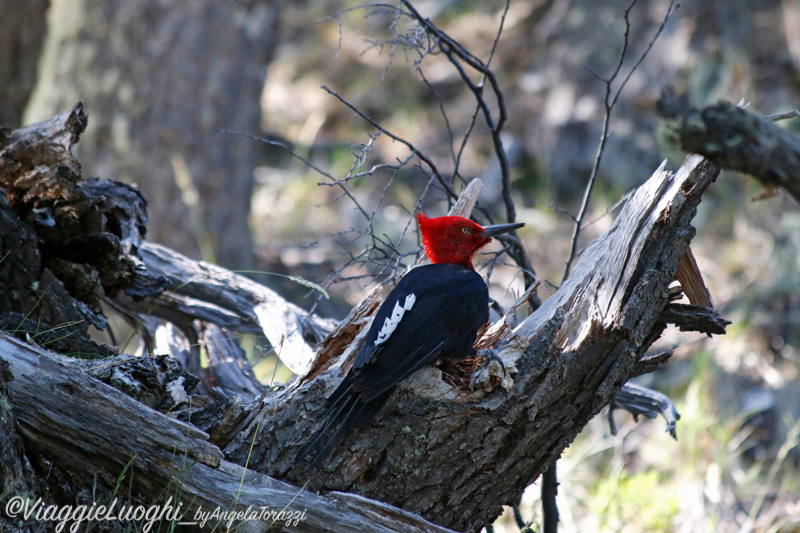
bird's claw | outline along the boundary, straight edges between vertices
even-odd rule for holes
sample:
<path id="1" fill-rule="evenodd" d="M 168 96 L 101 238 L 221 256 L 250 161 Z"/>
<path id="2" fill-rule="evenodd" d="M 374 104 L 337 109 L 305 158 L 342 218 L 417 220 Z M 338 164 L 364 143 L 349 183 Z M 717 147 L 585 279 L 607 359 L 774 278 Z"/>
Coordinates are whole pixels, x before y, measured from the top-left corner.
<path id="1" fill-rule="evenodd" d="M 500 384 L 504 389 L 509 390 L 513 387 L 513 380 L 509 377 L 504 364 L 502 360 L 494 349 L 486 349 L 477 351 L 477 355 L 485 358 L 485 363 L 476 371 L 470 376 L 470 389 L 474 392 L 478 387 L 489 392 L 492 388 L 491 377 L 497 377 L 501 379 Z"/>
<path id="2" fill-rule="evenodd" d="M 496 350 L 492 348 L 477 350 L 477 355 L 484 358 L 485 361 L 482 367 L 494 366 L 493 363 L 500 366 L 502 370 L 504 379 L 506 376 L 506 370 L 505 365 L 503 361 L 498 354 Z"/>

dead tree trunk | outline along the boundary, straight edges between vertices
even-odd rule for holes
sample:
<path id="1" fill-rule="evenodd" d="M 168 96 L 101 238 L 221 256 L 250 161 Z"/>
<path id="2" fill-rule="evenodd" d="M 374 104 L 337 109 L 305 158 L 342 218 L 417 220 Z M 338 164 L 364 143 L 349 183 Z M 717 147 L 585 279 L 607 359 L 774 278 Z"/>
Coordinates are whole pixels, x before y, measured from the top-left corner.
<path id="1" fill-rule="evenodd" d="M 166 3 L 158 1 L 70 0 L 52 3 L 38 84 L 27 113 L 39 121 L 67 108 L 80 98 L 92 107 L 92 119 L 77 157 L 95 174 L 138 185 L 152 205 L 151 239 L 196 257 L 216 257 L 218 263 L 233 269 L 253 270 L 253 245 L 248 220 L 253 184 L 253 168 L 257 162 L 259 145 L 216 130 L 259 131 L 261 120 L 260 97 L 268 66 L 278 42 L 279 8 L 276 2 L 198 0 L 190 3 Z"/>
<path id="2" fill-rule="evenodd" d="M 460 390 L 444 383 L 439 370 L 427 367 L 402 384 L 377 421 L 347 437 L 322 466 L 310 474 L 292 464 L 296 451 L 304 444 L 323 408 L 325 397 L 338 382 L 342 370 L 339 363 L 313 379 L 265 399 L 260 416 L 225 449 L 225 455 L 240 463 L 249 456 L 251 466 L 272 476 L 307 485 L 310 490 L 344 490 L 396 505 L 458 530 L 475 531 L 490 522 L 562 452 L 594 415 L 611 402 L 628 379 L 643 372 L 647 350 L 667 324 L 662 317 L 669 303 L 669 286 L 695 232 L 690 223 L 703 192 L 716 177 L 719 169 L 698 157 L 691 157 L 676 174 L 660 169 L 628 201 L 612 229 L 583 253 L 569 280 L 509 336 L 500 353 L 507 370 L 513 373 L 515 384 L 509 391 L 498 388 L 488 393 Z"/>
<path id="3" fill-rule="evenodd" d="M 327 529 L 374 531 L 442 530 L 430 522 L 456 530 L 475 531 L 489 522 L 554 460 L 593 416 L 614 400 L 626 380 L 664 364 L 665 356 L 648 356 L 647 351 L 670 321 L 689 329 L 717 332 L 725 325 L 710 308 L 670 304 L 670 287 L 681 264 L 691 271 L 689 244 L 695 232 L 690 223 L 705 190 L 717 177 L 719 167 L 694 155 L 675 174 L 661 168 L 631 195 L 611 230 L 582 254 L 569 279 L 537 311 L 505 337 L 500 352 L 514 386 L 473 392 L 445 384 L 439 369 L 426 368 L 401 385 L 376 421 L 348 436 L 319 468 L 310 474 L 292 464 L 295 454 L 314 430 L 325 399 L 347 367 L 378 296 L 367 297 L 325 343 L 309 373 L 289 386 L 275 391 L 253 391 L 256 401 L 199 405 L 191 394 L 191 378 L 155 358 L 146 377 L 131 373 L 109 377 L 100 367 L 135 365 L 150 358 L 112 358 L 99 363 L 75 363 L 25 344 L 36 336 L 0 337 L 0 357 L 10 368 L 3 374 L 25 453 L 38 453 L 82 482 L 95 478 L 103 487 L 113 484 L 126 464 L 133 460 L 134 476 L 123 488 L 130 498 L 156 501 L 167 483 L 182 487 L 176 496 L 188 508 L 254 503 L 305 511 L 312 517 L 296 525 L 276 522 L 275 531 L 317 531 Z M 265 290 L 228 272 L 141 243 L 113 248 L 118 265 L 136 264 L 134 279 L 109 277 L 101 264 L 88 261 L 108 299 L 132 317 L 139 317 L 150 334 L 169 321 L 192 342 L 200 341 L 209 324 L 235 331 L 259 328 L 273 338 L 293 336 L 299 351 L 309 349 L 325 322 L 302 320 L 300 311 Z M 81 114 L 78 109 L 53 120 L 47 135 L 27 137 L 31 151 L 18 144 L 20 132 L 6 132 L 0 155 L 0 168 L 9 203 L 0 206 L 36 237 L 18 240 L 24 247 L 39 247 L 55 238 L 49 217 L 62 216 L 69 202 L 37 203 L 37 179 L 54 165 L 75 170 L 69 151 L 81 130 Z M 104 209 L 115 202 L 104 196 L 105 202 L 89 202 L 91 212 L 104 214 L 79 242 L 107 242 L 98 236 L 108 232 L 121 243 L 137 243 L 142 229 L 128 213 Z M 70 274 L 83 268 L 68 246 L 49 246 L 48 264 L 70 263 L 62 269 L 41 270 L 66 287 Z M 159 401 L 143 402 L 108 387 L 100 379 L 128 392 L 138 380 L 161 383 Z M 96 290 L 73 297 L 77 312 L 90 312 Z M 3 470 L 24 473 L 24 462 L 11 434 L 15 461 Z M 61 163 L 24 160 L 38 153 L 63 158 Z M 72 192 L 77 179 L 55 182 L 64 194 Z M 9 433 L 9 421 L 1 417 L 0 437 Z M 245 371 L 230 384 L 249 378 Z"/>

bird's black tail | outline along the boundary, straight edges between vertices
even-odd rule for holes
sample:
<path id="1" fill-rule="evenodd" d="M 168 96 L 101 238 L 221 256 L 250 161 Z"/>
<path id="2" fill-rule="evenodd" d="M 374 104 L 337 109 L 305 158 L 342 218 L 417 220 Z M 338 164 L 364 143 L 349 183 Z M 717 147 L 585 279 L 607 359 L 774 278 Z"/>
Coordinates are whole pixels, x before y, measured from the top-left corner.
<path id="1" fill-rule="evenodd" d="M 307 470 L 313 469 L 320 461 L 326 457 L 342 437 L 351 429 L 361 426 L 372 418 L 382 407 L 388 399 L 393 389 L 391 389 L 376 397 L 369 400 L 364 400 L 359 393 L 353 393 L 351 386 L 340 387 L 329 399 L 323 418 L 327 419 L 325 426 L 302 448 L 295 459 L 295 463 L 299 463 L 311 454 L 312 459 Z"/>

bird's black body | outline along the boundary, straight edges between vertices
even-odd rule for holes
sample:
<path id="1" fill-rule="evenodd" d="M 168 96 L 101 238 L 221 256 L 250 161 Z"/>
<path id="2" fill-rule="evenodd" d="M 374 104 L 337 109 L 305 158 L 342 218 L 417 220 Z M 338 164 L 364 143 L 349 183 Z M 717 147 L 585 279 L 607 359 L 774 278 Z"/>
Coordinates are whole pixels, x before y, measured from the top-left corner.
<path id="1" fill-rule="evenodd" d="M 319 445 L 323 445 L 308 468 L 313 468 L 333 447 L 346 431 L 364 424 L 376 415 L 388 399 L 397 384 L 419 369 L 441 357 L 460 358 L 475 355 L 474 342 L 478 331 L 488 319 L 488 289 L 481 276 L 472 269 L 457 264 L 442 263 L 420 266 L 407 273 L 388 296 L 376 315 L 351 370 L 328 400 L 325 415 L 327 424 L 299 453 L 297 461 L 301 460 Z"/>

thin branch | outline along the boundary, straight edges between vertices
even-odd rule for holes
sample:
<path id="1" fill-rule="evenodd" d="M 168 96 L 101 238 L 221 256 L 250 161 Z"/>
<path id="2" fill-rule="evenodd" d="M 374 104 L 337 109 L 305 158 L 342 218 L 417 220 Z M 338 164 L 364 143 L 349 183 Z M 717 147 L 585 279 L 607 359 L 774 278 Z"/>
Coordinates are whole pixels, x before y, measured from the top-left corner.
<path id="1" fill-rule="evenodd" d="M 329 173 L 312 163 L 306 158 L 298 154 L 289 146 L 283 142 L 251 135 L 243 132 L 221 129 L 218 132 L 241 136 L 253 140 L 259 141 L 263 143 L 281 148 L 294 158 L 299 160 L 305 165 L 321 175 L 326 177 L 333 182 L 337 182 L 337 180 Z M 346 187 L 345 183 L 339 180 L 337 184 L 342 190 L 344 194 L 350 198 L 365 217 L 369 219 L 369 215 L 366 212 L 360 205 L 350 190 Z"/>
<path id="2" fill-rule="evenodd" d="M 371 235 L 365 252 L 356 255 L 346 252 L 350 259 L 327 278 L 323 286 L 338 282 L 336 278 L 342 278 L 345 271 L 355 265 L 376 265 L 382 274 L 386 272 L 389 257 L 403 257 L 391 242 L 373 235 L 372 222 L 396 173 L 413 158 L 417 157 L 433 176 L 415 208 L 420 208 L 422 199 L 434 180 L 440 184 L 451 202 L 459 198 L 453 187 L 455 178 L 462 178 L 458 171 L 462 156 L 479 114 L 483 117 L 490 131 L 495 153 L 499 161 L 502 181 L 502 193 L 508 222 L 516 220 L 516 210 L 512 199 L 509 162 L 502 141 L 501 133 L 507 119 L 504 97 L 496 77 L 489 66 L 495 54 L 510 6 L 510 0 L 506 1 L 499 26 L 488 59 L 484 63 L 430 21 L 423 18 L 410 2 L 402 0 L 400 6 L 390 6 L 384 3 L 361 6 L 353 9 L 368 9 L 367 16 L 392 14 L 390 28 L 394 33 L 393 38 L 383 41 L 371 41 L 367 50 L 387 48 L 391 58 L 400 49 L 413 49 L 419 54 L 414 63 L 423 81 L 436 97 L 450 137 L 450 154 L 455 166 L 453 175 L 446 179 L 432 159 L 407 140 L 389 131 L 363 111 L 327 86 L 321 87 L 377 130 L 360 152 L 355 154 L 355 160 L 347 176 L 338 180 L 328 176 L 330 186 L 339 186 L 345 196 L 357 202 L 347 186 L 350 180 L 384 170 L 394 170 L 392 178 L 382 191 L 381 197 L 371 213 L 359 205 L 359 211 L 367 218 L 368 228 L 362 235 Z M 454 135 L 442 99 L 422 71 L 421 63 L 424 58 L 437 51 L 445 55 L 476 99 L 476 108 L 457 154 L 453 147 Z M 409 148 L 409 157 L 394 164 L 382 163 L 365 170 L 366 154 L 374 141 L 381 134 Z M 535 281 L 535 275 L 522 243 L 516 235 L 512 234 L 499 239 L 522 273 L 527 287 Z M 488 86 L 497 103 L 496 117 L 492 112 L 485 97 L 484 86 Z M 403 33 L 401 23 L 406 18 L 417 24 L 413 30 Z M 470 77 L 469 69 L 480 74 L 480 81 L 476 84 Z M 414 220 L 410 217 L 400 239 L 405 235 Z M 341 23 L 341 16 L 350 9 L 333 16 Z M 486 210 L 478 206 L 487 218 L 491 218 Z M 392 267 L 396 268 L 402 259 L 398 259 Z"/>
<path id="3" fill-rule="evenodd" d="M 460 151 L 457 157 L 454 147 L 455 135 L 445 108 L 445 104 L 443 99 L 439 93 L 425 75 L 421 66 L 417 66 L 417 70 L 423 82 L 433 95 L 436 100 L 448 134 L 448 146 L 451 157 L 454 163 L 454 169 L 450 184 L 453 184 L 456 178 L 460 179 L 465 186 L 468 181 L 459 173 Z M 468 138 L 468 133 L 462 141 L 462 149 Z M 477 115 L 473 115 L 473 123 L 476 116 Z"/>
<path id="4" fill-rule="evenodd" d="M 503 189 L 503 197 L 506 208 L 508 222 L 514 222 L 516 218 L 516 209 L 510 195 L 510 171 L 507 156 L 505 152 L 500 134 L 507 119 L 507 114 L 503 94 L 494 72 L 485 64 L 473 55 L 461 45 L 427 19 L 423 18 L 408 0 L 401 0 L 403 4 L 424 28 L 437 39 L 438 46 L 458 72 L 462 80 L 475 96 L 478 105 L 491 132 L 494 146 L 500 165 L 504 184 Z M 483 83 L 475 84 L 471 79 L 464 68 L 462 62 L 481 74 L 483 80 L 488 80 L 496 100 L 499 111 L 499 115 L 495 121 L 486 101 L 483 97 L 484 87 Z M 502 28 L 509 5 L 508 0 L 501 20 L 500 33 Z"/>
<path id="5" fill-rule="evenodd" d="M 780 121 L 800 117 L 800 110 L 793 110 L 787 112 L 769 115 L 765 116 L 765 118 L 773 121 Z"/>
<path id="6" fill-rule="evenodd" d="M 489 66 L 504 26 L 506 17 L 510 6 L 510 0 L 506 1 L 497 34 L 488 61 L 484 63 L 429 20 L 423 17 L 408 0 L 400 0 L 407 10 L 429 34 L 433 36 L 440 50 L 456 69 L 463 82 L 474 95 L 477 107 L 459 151 L 458 157 L 455 162 L 457 169 L 468 138 L 473 129 L 479 109 L 490 131 L 494 149 L 500 167 L 502 188 L 501 192 L 506 212 L 506 218 L 509 223 L 516 221 L 516 209 L 511 193 L 511 175 L 509 162 L 503 143 L 501 134 L 508 117 L 503 93 L 496 76 Z M 526 288 L 535 282 L 534 270 L 520 240 L 513 233 L 505 237 L 505 241 L 511 244 L 510 255 L 524 272 Z M 499 115 L 495 118 L 484 96 L 484 88 L 487 81 L 496 101 Z M 480 74 L 482 80 L 477 84 L 469 77 L 465 65 Z"/>
<path id="7" fill-rule="evenodd" d="M 557 527 L 559 520 L 559 513 L 556 500 L 558 486 L 557 475 L 557 461 L 553 461 L 547 468 L 542 475 L 542 500 L 543 522 L 542 533 L 557 533 Z"/>
<path id="8" fill-rule="evenodd" d="M 662 33 L 671 17 L 681 5 L 674 0 L 670 0 L 667 11 L 659 27 L 643 52 L 628 72 L 615 92 L 612 88 L 612 84 L 620 74 L 628 51 L 631 27 L 630 13 L 639 0 L 633 0 L 624 13 L 625 28 L 622 47 L 617 64 L 610 77 L 606 79 L 596 76 L 604 82 L 606 93 L 604 103 L 605 110 L 602 127 L 602 131 L 597 151 L 578 212 L 576 216 L 571 241 L 570 252 L 566 261 L 562 282 L 568 279 L 572 264 L 576 256 L 578 242 L 593 189 L 596 182 L 609 134 L 610 119 L 619 97 L 633 74 L 645 59 Z"/>
<path id="9" fill-rule="evenodd" d="M 424 153 L 419 150 L 411 143 L 403 138 L 398 136 L 383 128 L 380 124 L 336 92 L 324 85 L 321 88 L 333 96 L 380 132 L 393 140 L 404 145 L 427 166 L 448 195 L 453 199 L 457 199 L 458 195 L 448 182 L 444 178 L 433 161 Z"/>

